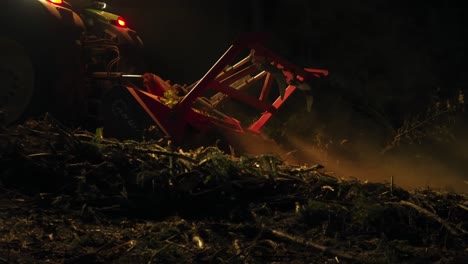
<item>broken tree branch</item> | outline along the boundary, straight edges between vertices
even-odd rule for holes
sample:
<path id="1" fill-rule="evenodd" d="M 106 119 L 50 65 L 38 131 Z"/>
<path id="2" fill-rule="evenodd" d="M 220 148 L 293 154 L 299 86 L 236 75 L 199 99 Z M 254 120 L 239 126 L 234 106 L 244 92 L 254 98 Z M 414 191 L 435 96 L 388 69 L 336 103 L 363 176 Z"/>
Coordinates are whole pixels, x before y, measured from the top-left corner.
<path id="1" fill-rule="evenodd" d="M 294 236 L 278 230 L 270 229 L 265 229 L 270 232 L 269 233 L 275 237 L 288 242 L 292 242 L 298 244 L 321 251 L 330 255 L 337 256 L 345 259 L 352 260 L 357 260 L 357 258 L 357 257 L 347 253 L 324 246 L 314 242 L 308 241 L 306 239 L 299 237 Z M 361 263 L 365 262 L 362 260 L 358 260 Z"/>
<path id="2" fill-rule="evenodd" d="M 455 236 L 459 236 L 459 234 L 451 225 L 436 214 L 431 212 L 430 211 L 415 204 L 407 201 L 401 201 L 397 204 L 405 205 L 411 207 L 419 212 L 421 212 L 420 213 L 432 218 L 444 226 L 451 234 Z"/>

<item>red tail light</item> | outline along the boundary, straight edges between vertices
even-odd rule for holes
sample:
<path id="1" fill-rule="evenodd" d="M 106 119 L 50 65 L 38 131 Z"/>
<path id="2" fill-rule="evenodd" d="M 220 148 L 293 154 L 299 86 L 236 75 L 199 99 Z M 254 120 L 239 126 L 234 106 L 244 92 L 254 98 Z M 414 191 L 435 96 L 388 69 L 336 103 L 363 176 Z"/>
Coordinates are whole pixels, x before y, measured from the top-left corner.
<path id="1" fill-rule="evenodd" d="M 126 27 L 127 25 L 126 21 L 121 17 L 118 17 L 116 21 L 115 22 L 116 25 L 120 27 Z"/>
<path id="2" fill-rule="evenodd" d="M 63 4 L 63 0 L 47 0 L 48 2 L 59 5 Z"/>

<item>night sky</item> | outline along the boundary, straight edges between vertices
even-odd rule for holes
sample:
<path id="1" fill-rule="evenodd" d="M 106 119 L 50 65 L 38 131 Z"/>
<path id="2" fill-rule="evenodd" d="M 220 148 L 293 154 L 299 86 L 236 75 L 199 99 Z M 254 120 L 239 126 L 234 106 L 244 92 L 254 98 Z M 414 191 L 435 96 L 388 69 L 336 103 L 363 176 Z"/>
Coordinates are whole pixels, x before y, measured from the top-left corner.
<path id="1" fill-rule="evenodd" d="M 151 1 L 147 0 L 139 1 L 109 0 L 109 4 L 127 17 L 131 26 L 140 33 L 146 45 L 152 70 L 159 70 L 178 77 L 183 81 L 190 81 L 198 78 L 222 53 L 239 33 L 247 31 L 256 31 L 267 32 L 273 35 L 271 45 L 279 48 L 283 55 L 305 66 L 323 67 L 329 69 L 339 79 L 354 78 L 362 82 L 371 81 L 378 82 L 381 78 L 390 81 L 387 85 L 405 90 L 415 86 L 441 86 L 447 89 L 456 89 L 466 85 L 467 80 L 464 74 L 467 69 L 466 62 L 466 27 L 468 20 L 464 15 L 465 11 L 457 1 L 346 1 L 338 0 L 316 1 L 294 0 L 245 0 L 205 1 L 197 0 Z"/>

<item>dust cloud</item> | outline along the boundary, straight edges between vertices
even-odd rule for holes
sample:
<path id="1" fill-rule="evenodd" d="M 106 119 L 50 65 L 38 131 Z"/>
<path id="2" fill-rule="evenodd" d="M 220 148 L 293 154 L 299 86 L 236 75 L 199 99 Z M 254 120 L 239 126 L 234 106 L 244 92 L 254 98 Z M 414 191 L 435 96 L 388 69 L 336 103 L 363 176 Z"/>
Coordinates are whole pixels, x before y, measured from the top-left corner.
<path id="1" fill-rule="evenodd" d="M 292 153 L 295 157 L 297 164 L 312 164 L 317 163 L 325 166 L 326 172 L 339 178 L 348 179 L 356 178 L 362 181 L 377 182 L 390 182 L 392 177 L 395 185 L 407 189 L 415 189 L 430 188 L 438 190 L 461 193 L 468 193 L 468 186 L 467 175 L 462 168 L 468 166 L 464 163 L 457 167 L 430 156 L 419 154 L 414 151 L 402 152 L 387 154 L 382 154 L 378 148 L 368 145 L 351 146 L 345 143 L 333 148 L 322 147 L 320 148 L 303 139 L 295 138 L 289 138 L 292 147 L 296 150 Z M 462 145 L 455 149 L 453 145 L 449 147 L 455 154 L 465 154 L 463 150 L 467 147 Z M 444 155 L 444 153 L 436 153 L 440 155 Z"/>

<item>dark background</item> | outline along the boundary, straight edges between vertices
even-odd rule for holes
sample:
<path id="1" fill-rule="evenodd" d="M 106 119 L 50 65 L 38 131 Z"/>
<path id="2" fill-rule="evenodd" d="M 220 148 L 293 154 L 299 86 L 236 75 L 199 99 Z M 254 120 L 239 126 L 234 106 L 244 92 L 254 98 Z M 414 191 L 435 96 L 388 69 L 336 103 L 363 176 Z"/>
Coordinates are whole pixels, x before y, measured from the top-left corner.
<path id="1" fill-rule="evenodd" d="M 382 0 L 366 1 L 321 0 L 317 1 L 293 0 L 237 0 L 212 1 L 192 0 L 154 1 L 145 0 L 141 1 L 109 0 L 109 5 L 129 19 L 130 26 L 139 32 L 146 46 L 148 70 L 176 82 L 189 84 L 201 77 L 240 33 L 248 31 L 266 32 L 272 35 L 269 45 L 282 55 L 302 66 L 328 69 L 331 73 L 330 79 L 333 86 L 342 88 L 365 101 L 369 96 L 379 110 L 388 113 L 393 125 L 398 125 L 398 117 L 409 111 L 417 111 L 436 93 L 445 98 L 454 97 L 460 89 L 466 89 L 468 79 L 464 73 L 468 70 L 466 49 L 467 39 L 465 33 L 468 20 L 464 15 L 465 11 L 461 1 L 386 1 Z"/>
<path id="2" fill-rule="evenodd" d="M 302 151 L 311 160 L 318 160 L 332 168 L 339 163 L 339 168 L 345 168 L 342 161 L 350 158 L 349 167 L 340 171 L 348 175 L 365 175 L 369 178 L 379 178 L 374 174 L 387 175 L 404 174 L 410 178 L 423 177 L 417 184 L 432 184 L 435 178 L 466 179 L 467 161 L 466 114 L 463 109 L 466 103 L 458 96 L 467 92 L 467 45 L 466 28 L 468 21 L 461 1 L 401 1 L 367 0 L 359 1 L 325 0 L 312 1 L 300 0 L 228 0 L 212 1 L 202 0 L 140 1 L 108 0 L 111 9 L 127 18 L 129 26 L 138 31 L 146 47 L 147 70 L 177 83 L 190 84 L 200 78 L 222 54 L 236 37 L 243 32 L 266 32 L 272 36 L 266 45 L 300 66 L 326 69 L 331 72 L 326 86 L 314 91 L 315 102 L 311 113 L 304 112 L 305 102 L 298 96 L 272 121 L 269 128 L 272 135 L 279 135 L 284 145 L 298 153 Z M 455 118 L 451 119 L 441 116 L 440 124 L 422 129 L 419 140 L 410 139 L 393 149 L 392 155 L 380 156 L 381 151 L 408 120 L 424 119 L 430 109 L 437 105 L 457 107 Z M 450 180 L 436 183 L 441 185 L 466 186 L 464 182 Z M 355 170 L 364 163 L 379 167 L 378 171 L 367 168 Z M 381 164 L 386 164 L 392 168 L 382 168 Z"/>
<path id="3" fill-rule="evenodd" d="M 332 73 L 342 76 L 354 75 L 357 82 L 384 78 L 393 82 L 388 84 L 406 91 L 409 86 L 434 86 L 459 87 L 465 85 L 468 80 L 463 74 L 466 70 L 466 27 L 468 20 L 464 15 L 466 11 L 461 1 L 385 1 L 381 0 L 367 1 L 322 0 L 316 1 L 294 0 L 225 0 L 221 1 L 185 0 L 162 1 L 152 0 L 129 1 L 125 0 L 108 0 L 110 6 L 128 18 L 129 25 L 138 31 L 146 44 L 151 60 L 152 67 L 174 74 L 187 81 L 198 77 L 224 50 L 239 33 L 247 31 L 259 31 L 268 32 L 273 35 L 273 44 L 281 46 L 283 54 L 301 64 L 314 65 L 330 69 Z M 182 73 L 172 73 L 173 70 L 184 69 Z"/>

